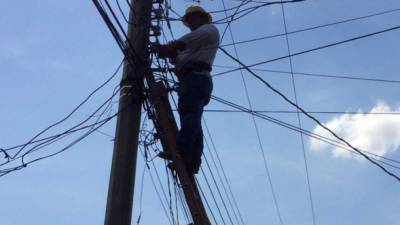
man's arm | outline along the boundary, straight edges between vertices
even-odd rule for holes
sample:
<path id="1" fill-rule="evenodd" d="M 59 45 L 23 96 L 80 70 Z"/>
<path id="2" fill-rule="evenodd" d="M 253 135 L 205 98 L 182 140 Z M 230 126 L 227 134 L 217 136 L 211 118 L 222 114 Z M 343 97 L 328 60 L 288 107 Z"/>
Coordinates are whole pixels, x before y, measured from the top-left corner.
<path id="1" fill-rule="evenodd" d="M 178 51 L 181 51 L 185 49 L 186 48 L 186 44 L 182 41 L 176 40 L 178 41 L 174 41 L 170 42 L 169 43 L 164 45 L 158 44 L 152 46 L 153 50 L 157 53 L 160 58 L 173 58 L 177 56 Z"/>

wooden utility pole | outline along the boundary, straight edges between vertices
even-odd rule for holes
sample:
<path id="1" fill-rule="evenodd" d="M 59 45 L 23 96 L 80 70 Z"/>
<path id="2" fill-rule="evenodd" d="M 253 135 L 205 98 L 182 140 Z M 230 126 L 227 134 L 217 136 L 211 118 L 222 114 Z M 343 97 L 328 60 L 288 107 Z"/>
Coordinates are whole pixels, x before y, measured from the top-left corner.
<path id="1" fill-rule="evenodd" d="M 143 82 L 144 74 L 148 66 L 147 60 L 149 56 L 148 53 L 149 31 L 151 15 L 152 0 L 132 0 L 130 14 L 130 23 L 128 29 L 128 39 L 125 51 L 130 53 L 131 59 L 125 61 L 121 85 L 119 109 L 116 131 L 108 195 L 105 219 L 105 225 L 131 225 L 136 166 L 138 142 L 143 98 Z"/>

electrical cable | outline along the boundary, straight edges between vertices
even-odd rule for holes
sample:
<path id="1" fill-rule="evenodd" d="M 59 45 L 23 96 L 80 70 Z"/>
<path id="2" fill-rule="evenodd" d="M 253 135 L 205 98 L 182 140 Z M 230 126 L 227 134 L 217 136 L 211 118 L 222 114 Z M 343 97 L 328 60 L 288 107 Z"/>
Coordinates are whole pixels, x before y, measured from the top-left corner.
<path id="1" fill-rule="evenodd" d="M 247 66 L 230 54 L 224 49 L 220 48 L 221 52 L 222 51 L 233 60 L 241 64 L 242 68 L 243 67 L 251 74 L 257 79 L 260 81 L 267 87 L 281 97 L 281 98 L 294 107 L 299 110 L 306 116 L 315 122 L 321 127 L 332 135 L 336 138 L 344 143 L 349 147 L 360 154 L 363 157 L 368 161 L 370 162 L 379 168 L 385 173 L 390 176 L 394 178 L 399 182 L 400 182 L 400 177 L 393 173 L 389 171 L 384 167 L 378 163 L 374 161 L 368 156 L 348 142 L 342 138 L 340 137 L 333 131 L 323 124 L 316 118 L 310 114 L 309 114 L 301 107 L 288 98 L 282 93 L 276 89 L 272 86 L 266 81 L 254 72 Z"/>
<path id="2" fill-rule="evenodd" d="M 342 149 L 358 155 L 358 153 L 354 151 L 350 148 L 341 142 L 323 136 L 295 126 L 291 124 L 285 122 L 264 114 L 258 113 L 249 109 L 234 103 L 218 97 L 212 95 L 212 99 L 218 102 L 246 113 L 252 114 L 259 118 L 273 123 L 296 132 L 300 132 L 310 137 L 326 143 L 328 144 Z M 381 162 L 385 160 L 398 164 L 400 164 L 400 161 L 379 155 L 373 153 L 365 150 L 360 150 L 364 153 L 381 159 L 381 160 L 374 158 L 377 161 Z M 390 163 L 385 163 L 385 164 L 397 169 L 400 168 Z"/>
<path id="3" fill-rule="evenodd" d="M 250 68 L 256 66 L 273 62 L 277 61 L 291 57 L 297 56 L 327 48 L 347 43 L 351 42 L 376 35 L 381 34 L 400 29 L 400 26 L 396 26 L 390 28 L 367 34 L 355 37 L 341 41 L 321 46 L 306 50 L 294 53 L 290 55 L 279 57 L 272 59 L 251 64 L 234 69 L 215 74 L 214 76 L 229 73 L 243 69 Z M 227 52 L 221 47 L 218 48 L 220 49 L 228 54 L 230 54 Z"/>
<path id="4" fill-rule="evenodd" d="M 386 83 L 399 84 L 400 80 L 385 79 L 371 78 L 367 78 L 359 76 L 339 75 L 334 75 L 315 73 L 294 72 L 293 71 L 293 75 L 300 76 L 311 77 L 324 78 L 345 79 L 358 81 L 362 81 L 379 82 Z M 291 75 L 291 72 L 289 71 L 276 70 L 264 69 L 253 68 L 253 71 L 268 72 L 274 73 L 287 74 Z M 234 66 L 229 66 L 213 65 L 213 67 L 222 68 L 227 68 L 234 69 L 239 68 Z M 224 74 L 219 74 L 221 75 L 213 75 L 213 78 L 218 77 Z M 241 67 L 240 70 L 244 70 Z"/>
<path id="5" fill-rule="evenodd" d="M 335 22 L 309 27 L 287 32 L 288 35 L 309 31 L 332 26 L 346 23 L 355 21 L 369 18 L 393 13 L 398 12 L 400 11 L 400 8 L 394 8 L 396 9 L 387 10 L 363 16 L 351 18 L 349 19 L 340 20 Z M 241 41 L 237 41 L 235 44 L 238 45 L 257 41 L 269 39 L 277 37 L 280 37 L 285 36 L 285 33 L 281 33 L 279 34 L 271 35 L 255 38 L 250 39 Z M 234 44 L 231 43 L 222 45 L 220 46 L 223 47 L 229 46 Z"/>
<path id="6" fill-rule="evenodd" d="M 293 3 L 305 1 L 306 0 L 292 0 L 290 1 L 282 1 L 270 2 L 264 3 L 260 5 L 247 8 L 240 11 L 236 11 L 232 16 L 226 16 L 228 17 L 212 22 L 215 24 L 231 23 L 232 22 L 240 19 L 248 15 L 258 9 L 262 7 L 268 6 L 271 5 L 278 4 Z M 226 21 L 224 22 L 222 21 L 229 19 L 227 18 L 232 18 L 232 19 L 227 22 Z M 239 15 L 235 18 L 232 17 Z M 240 15 L 238 14 L 242 13 L 244 14 Z"/>
<path id="7" fill-rule="evenodd" d="M 348 114 L 371 115 L 383 115 L 396 116 L 400 115 L 400 112 L 376 112 L 348 111 L 307 111 L 307 113 L 312 114 Z M 296 114 L 297 112 L 298 111 L 284 110 L 250 110 L 253 112 L 261 113 L 282 114 Z M 211 112 L 232 113 L 237 113 L 244 112 L 239 110 L 223 109 L 205 109 L 204 112 Z M 175 110 L 173 111 L 178 111 L 176 110 Z"/>
<path id="8" fill-rule="evenodd" d="M 203 169 L 204 168 L 200 168 L 201 174 L 203 175 L 204 179 L 206 182 L 207 186 L 210 191 L 211 196 L 213 200 L 218 212 L 223 224 L 226 225 L 226 223 L 221 211 L 221 210 L 215 197 L 212 191 L 212 189 L 205 173 Z"/>
<path id="9" fill-rule="evenodd" d="M 310 181 L 309 168 L 307 156 L 305 149 L 305 145 L 304 138 L 302 133 L 300 133 L 301 148 L 302 150 L 304 166 L 306 174 L 306 182 L 308 193 L 310 203 L 311 213 L 313 225 L 316 225 L 316 222 L 315 209 Z M 285 33 L 287 52 L 288 55 L 291 55 L 291 51 L 288 33 L 287 29 L 287 25 L 284 5 L 282 4 L 281 3 L 281 8 Z M 292 57 L 289 57 L 289 61 L 291 76 L 292 85 L 294 94 L 295 104 L 298 104 L 298 96 L 296 88 L 295 78 L 293 72 L 293 64 Z M 299 110 L 297 110 L 297 116 L 298 126 L 301 130 L 302 128 L 302 124 Z"/>
<path id="10" fill-rule="evenodd" d="M 89 95 L 81 102 L 68 114 L 65 117 L 58 121 L 52 124 L 41 131 L 29 140 L 28 142 L 21 146 L 19 150 L 15 153 L 13 157 L 9 158 L 14 158 L 27 146 L 31 144 L 34 140 L 47 131 L 52 128 L 62 123 L 72 116 L 76 111 L 80 108 L 96 93 L 106 85 L 116 76 L 120 69 L 123 63 L 123 59 L 122 61 L 112 75 L 104 82 L 99 86 L 89 93 Z"/>
<path id="11" fill-rule="evenodd" d="M 210 146 L 208 143 L 207 139 L 204 137 L 205 142 L 215 168 L 225 194 L 227 196 L 228 202 L 231 208 L 238 223 L 244 225 L 244 221 L 242 215 L 242 214 L 239 208 L 235 197 L 233 194 L 231 186 L 226 175 L 220 159 L 219 158 L 217 150 L 213 139 L 210 131 L 208 128 L 207 122 L 203 116 L 204 127 L 206 128 L 206 132 L 211 143 L 212 148 Z M 218 167 L 215 159 L 211 150 L 211 149 L 213 149 L 219 163 L 219 168 Z M 223 176 L 220 175 L 219 169 L 221 169 Z M 226 187 L 227 185 L 229 192 L 229 195 Z M 226 186 L 225 187 L 224 180 L 226 184 Z M 225 180 L 222 178 L 224 176 Z"/>
<path id="12" fill-rule="evenodd" d="M 261 155 L 263 160 L 263 163 L 267 177 L 267 185 L 269 185 L 273 199 L 273 200 L 277 215 L 280 225 L 284 225 L 281 211 L 279 205 L 278 200 L 275 189 L 273 184 L 272 177 L 270 170 L 269 165 L 267 158 L 261 138 L 258 126 L 254 116 L 251 116 L 252 120 L 257 139 L 260 152 Z M 245 93 L 247 102 L 250 109 L 251 110 L 253 108 L 248 89 L 244 75 L 242 70 L 240 70 L 241 78 Z M 230 23 L 229 22 L 227 26 L 232 42 L 234 43 L 236 42 L 235 41 L 232 29 L 230 25 Z M 235 57 L 239 59 L 239 57 L 237 49 L 235 44 L 233 45 Z M 226 1 L 222 0 L 222 2 L 224 9 L 226 9 L 225 2 Z M 225 14 L 227 14 L 226 11 Z"/>

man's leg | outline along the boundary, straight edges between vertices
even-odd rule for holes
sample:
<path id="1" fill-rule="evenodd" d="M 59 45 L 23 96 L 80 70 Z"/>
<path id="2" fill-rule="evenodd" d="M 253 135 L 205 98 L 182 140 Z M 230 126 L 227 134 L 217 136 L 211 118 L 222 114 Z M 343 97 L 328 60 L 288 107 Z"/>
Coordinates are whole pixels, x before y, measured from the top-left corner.
<path id="1" fill-rule="evenodd" d="M 195 139 L 193 155 L 192 156 L 194 173 L 197 174 L 200 168 L 202 160 L 201 159 L 203 152 L 204 145 L 203 142 L 203 132 L 200 124 L 200 131 L 198 134 L 197 138 Z"/>
<path id="2" fill-rule="evenodd" d="M 181 83 L 180 89 L 178 92 L 179 97 L 178 106 L 181 124 L 181 128 L 178 135 L 177 144 L 179 150 L 187 163 L 187 166 L 191 173 L 197 173 L 201 163 L 201 157 L 203 150 L 203 135 L 201 123 L 203 108 L 209 101 L 210 95 L 212 88 L 212 83 L 211 78 L 203 77 L 200 75 L 195 75 L 190 77 Z"/>
<path id="3" fill-rule="evenodd" d="M 192 173 L 194 172 L 196 167 L 195 160 L 197 157 L 197 151 L 198 147 L 196 146 L 198 141 L 198 137 L 202 137 L 201 126 L 201 112 L 191 112 L 187 113 L 180 113 L 181 124 L 181 128 L 178 135 L 177 146 L 183 157 L 187 165 L 188 170 Z"/>

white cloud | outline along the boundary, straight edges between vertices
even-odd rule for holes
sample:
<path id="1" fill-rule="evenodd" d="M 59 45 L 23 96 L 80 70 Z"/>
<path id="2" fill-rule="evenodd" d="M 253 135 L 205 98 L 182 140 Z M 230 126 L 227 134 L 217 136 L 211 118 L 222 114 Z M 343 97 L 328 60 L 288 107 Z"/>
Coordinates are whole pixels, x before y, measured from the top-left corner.
<path id="1" fill-rule="evenodd" d="M 383 155 L 400 150 L 400 115 L 383 115 L 361 114 L 346 114 L 336 117 L 335 117 L 324 124 L 355 147 L 379 155 Z M 325 143 L 311 137 L 310 142 L 311 149 L 318 151 L 326 150 L 330 151 L 334 157 L 345 158 L 353 158 L 355 155 L 348 151 Z M 390 106 L 382 102 L 378 102 L 370 111 L 372 113 L 400 113 L 400 107 L 396 108 L 392 110 Z M 314 133 L 337 140 L 321 127 L 317 126 L 313 131 Z"/>

